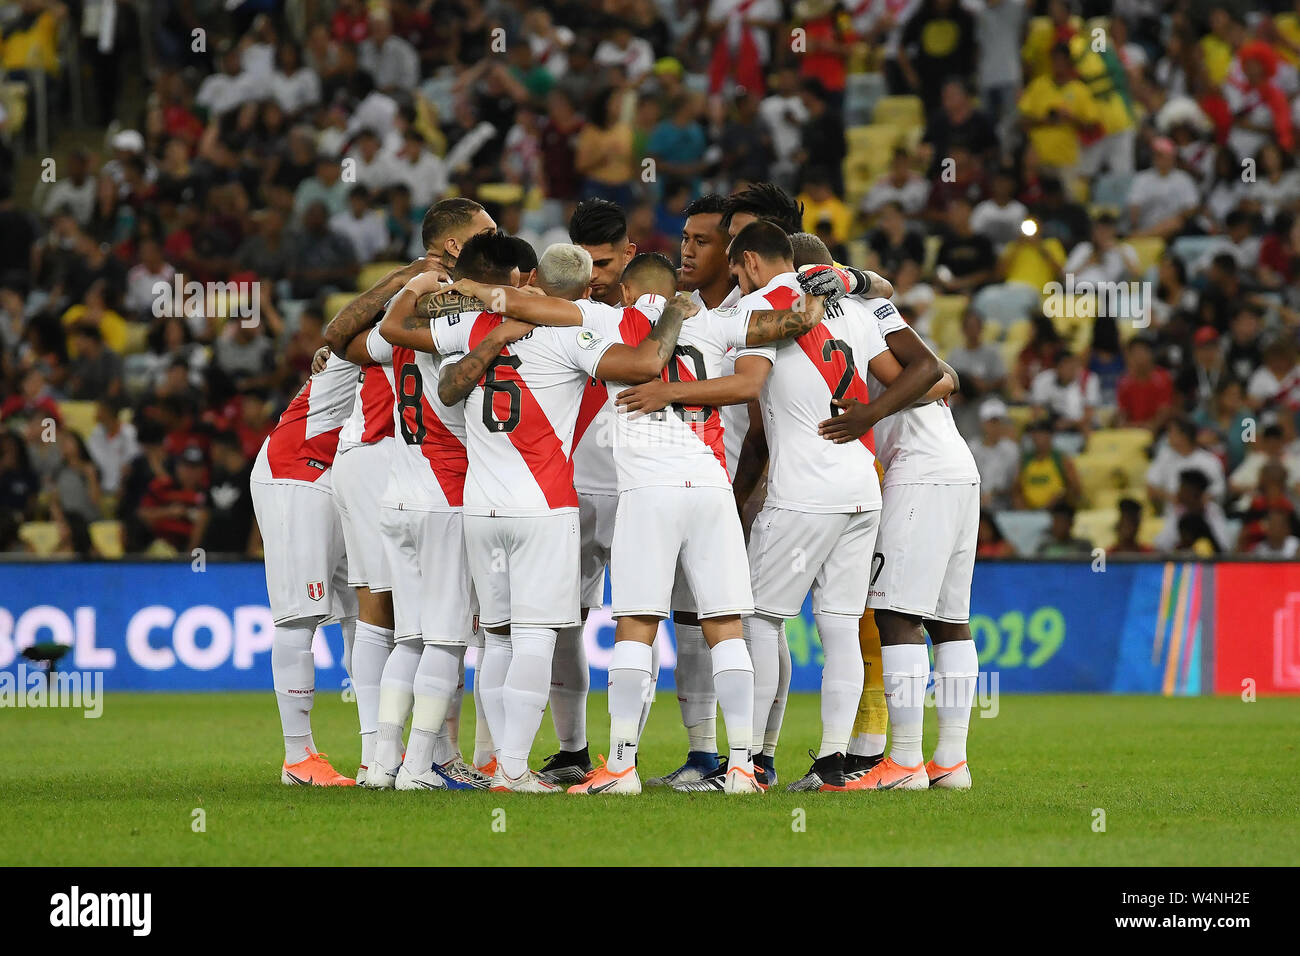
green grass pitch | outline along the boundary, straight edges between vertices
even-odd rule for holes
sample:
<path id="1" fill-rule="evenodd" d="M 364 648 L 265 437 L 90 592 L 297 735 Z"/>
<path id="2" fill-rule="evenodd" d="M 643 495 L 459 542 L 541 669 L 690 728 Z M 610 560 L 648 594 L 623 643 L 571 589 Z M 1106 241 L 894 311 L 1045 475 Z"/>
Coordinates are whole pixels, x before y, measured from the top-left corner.
<path id="1" fill-rule="evenodd" d="M 1002 696 L 996 718 L 973 717 L 970 749 L 976 789 L 963 792 L 727 795 L 649 792 L 638 798 L 375 792 L 284 787 L 279 782 L 280 745 L 275 705 L 270 694 L 107 695 L 101 719 L 84 719 L 78 710 L 0 711 L 0 865 L 350 865 L 693 865 L 943 864 L 1292 865 L 1300 852 L 1295 810 L 1300 776 L 1300 699 L 1162 698 L 1103 696 Z M 342 771 L 352 772 L 359 752 L 353 707 L 333 695 L 320 695 L 314 714 L 316 740 Z M 686 747 L 672 693 L 658 695 L 639 761 L 647 777 L 676 767 Z M 787 783 L 804 771 L 819 728 L 817 697 L 792 694 L 778 757 L 779 775 Z M 603 748 L 608 726 L 603 695 L 592 695 L 589 710 L 593 753 Z M 548 715 L 534 753 L 534 766 L 555 747 Z M 927 712 L 927 753 L 935 733 L 933 710 Z M 1096 810 L 1104 811 L 1105 832 L 1095 832 Z M 204 810 L 204 833 L 194 830 L 197 809 Z"/>

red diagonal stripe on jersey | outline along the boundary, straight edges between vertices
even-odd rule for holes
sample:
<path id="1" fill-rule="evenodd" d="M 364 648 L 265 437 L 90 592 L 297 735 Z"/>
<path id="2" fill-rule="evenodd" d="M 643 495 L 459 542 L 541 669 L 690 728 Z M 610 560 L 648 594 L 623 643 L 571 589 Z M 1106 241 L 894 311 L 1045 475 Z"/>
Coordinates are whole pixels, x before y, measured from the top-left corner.
<path id="1" fill-rule="evenodd" d="M 576 449 L 595 417 L 608 399 L 607 387 L 597 379 L 588 379 L 582 397 L 576 422 L 572 448 Z"/>
<path id="2" fill-rule="evenodd" d="M 369 444 L 394 435 L 393 405 L 395 400 L 394 392 L 384 368 L 379 365 L 366 366 L 361 390 L 362 410 L 364 426 L 362 438 L 362 443 Z"/>
<path id="3" fill-rule="evenodd" d="M 518 370 L 507 365 L 497 366 L 495 380 L 517 382 L 520 393 L 520 423 L 507 435 L 536 481 L 550 508 L 577 507 L 578 499 L 573 484 L 573 470 L 570 458 L 564 453 L 562 444 L 545 412 Z M 509 347 L 503 351 L 509 355 Z"/>
<path id="4" fill-rule="evenodd" d="M 819 323 L 816 327 L 796 338 L 796 342 L 812 363 L 827 385 L 832 397 L 847 367 L 846 357 L 838 350 L 831 351 L 829 361 L 823 359 L 823 346 L 834 337 L 824 323 Z M 848 389 L 841 398 L 856 399 L 864 403 L 869 402 L 869 393 L 865 382 L 855 367 Z M 874 456 L 875 450 L 873 432 L 869 431 L 859 439 Z"/>
<path id="5" fill-rule="evenodd" d="M 709 417 L 703 422 L 687 422 L 688 426 L 712 451 L 726 474 L 727 466 L 724 439 L 724 431 L 718 409 L 714 406 Z M 674 356 L 677 367 L 680 382 L 693 382 L 697 380 L 692 365 L 686 361 L 682 355 Z M 667 370 L 660 374 L 667 382 Z M 688 409 L 698 409 L 702 406 L 684 406 Z"/>
<path id="6" fill-rule="evenodd" d="M 782 310 L 791 308 L 801 295 L 798 291 L 786 286 L 779 286 L 763 296 L 774 310 Z"/>
<path id="7" fill-rule="evenodd" d="M 424 437 L 420 446 L 420 452 L 426 460 L 449 505 L 453 507 L 462 507 L 465 478 L 467 470 L 467 453 L 464 445 L 457 436 L 450 432 L 431 406 L 425 395 L 420 393 L 419 422 L 415 418 L 415 409 L 411 404 L 402 403 L 398 405 L 410 435 L 419 434 L 419 424 L 424 425 Z M 402 366 L 415 361 L 415 351 L 404 347 L 394 347 L 393 365 L 398 377 L 398 388 L 403 389 Z"/>
<path id="8" fill-rule="evenodd" d="M 339 440 L 339 426 L 308 438 L 307 429 L 310 413 L 310 399 L 313 381 L 310 377 L 305 385 L 287 407 L 269 436 L 268 447 L 268 463 L 275 478 L 314 482 L 325 472 L 321 469 L 308 463 L 314 461 L 326 466 L 332 465 Z"/>

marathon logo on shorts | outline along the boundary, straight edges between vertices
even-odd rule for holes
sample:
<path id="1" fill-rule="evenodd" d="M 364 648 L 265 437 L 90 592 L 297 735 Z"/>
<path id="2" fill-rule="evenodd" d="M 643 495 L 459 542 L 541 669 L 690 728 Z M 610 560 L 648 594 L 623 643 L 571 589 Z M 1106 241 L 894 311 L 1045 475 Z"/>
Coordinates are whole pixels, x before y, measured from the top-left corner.
<path id="1" fill-rule="evenodd" d="M 312 582 L 307 584 L 307 594 L 312 601 L 320 601 L 324 595 L 324 587 L 322 581 Z"/>

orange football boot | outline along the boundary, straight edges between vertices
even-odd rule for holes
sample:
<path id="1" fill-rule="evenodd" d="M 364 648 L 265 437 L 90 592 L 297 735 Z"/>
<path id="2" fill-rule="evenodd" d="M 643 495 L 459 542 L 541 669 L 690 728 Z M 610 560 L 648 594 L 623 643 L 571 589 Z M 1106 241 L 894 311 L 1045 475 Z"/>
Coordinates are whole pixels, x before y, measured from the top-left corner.
<path id="1" fill-rule="evenodd" d="M 929 781 L 924 764 L 919 764 L 914 767 L 905 767 L 895 762 L 892 758 L 887 757 L 861 777 L 847 782 L 846 789 L 851 791 L 858 790 L 913 790 L 928 789 Z"/>
<path id="2" fill-rule="evenodd" d="M 356 786 L 356 781 L 343 775 L 334 769 L 324 753 L 312 753 L 305 759 L 292 765 L 283 764 L 281 782 L 286 785 L 299 785 L 349 787 Z"/>

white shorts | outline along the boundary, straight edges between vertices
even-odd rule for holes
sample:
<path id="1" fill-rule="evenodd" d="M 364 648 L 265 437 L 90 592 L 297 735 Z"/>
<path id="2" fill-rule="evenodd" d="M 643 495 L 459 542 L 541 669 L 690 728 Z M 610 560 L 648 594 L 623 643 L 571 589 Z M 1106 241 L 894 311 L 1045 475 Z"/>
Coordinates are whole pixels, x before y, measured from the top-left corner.
<path id="1" fill-rule="evenodd" d="M 666 618 L 674 604 L 674 582 L 679 576 L 696 599 L 693 608 L 700 619 L 753 613 L 753 602 L 743 536 L 731 491 L 725 488 L 648 486 L 623 492 L 619 497 L 611 561 L 613 616 L 645 615 Z"/>
<path id="2" fill-rule="evenodd" d="M 618 495 L 590 494 L 579 493 L 580 560 L 581 570 L 581 607 L 587 609 L 603 607 L 604 602 L 604 589 L 605 571 L 610 559 L 618 499 Z"/>
<path id="3" fill-rule="evenodd" d="M 409 642 L 418 639 L 428 644 L 470 645 L 475 643 L 473 620 L 476 612 L 473 588 L 464 546 L 463 517 L 460 512 L 402 509 L 385 506 L 380 509 L 380 528 L 387 562 L 391 570 L 395 628 L 395 639 Z"/>
<path id="4" fill-rule="evenodd" d="M 579 593 L 580 543 L 578 512 L 571 510 L 526 517 L 465 515 L 464 524 L 466 549 L 480 607 L 480 622 L 487 629 L 509 624 L 558 628 L 580 624 Z"/>
<path id="5" fill-rule="evenodd" d="M 303 483 L 254 480 L 249 483 L 252 500 L 263 542 L 265 571 L 270 606 L 276 625 L 295 620 L 320 619 L 319 623 L 357 616 L 356 594 L 348 585 L 348 568 L 342 527 L 331 490 Z"/>
<path id="6" fill-rule="evenodd" d="M 353 587 L 366 587 L 375 593 L 392 590 L 392 579 L 380 529 L 380 500 L 385 489 L 394 439 L 387 436 L 376 443 L 356 446 L 337 456 L 333 468 L 336 506 L 339 512 L 348 557 L 349 585 Z"/>
<path id="7" fill-rule="evenodd" d="M 980 505 L 979 485 L 906 484 L 884 487 L 881 527 L 873 559 L 869 605 L 874 609 L 883 609 L 949 623 L 966 623 L 969 619 L 970 596 L 978 532 Z"/>
<path id="8" fill-rule="evenodd" d="M 751 527 L 749 553 L 756 611 L 783 619 L 798 615 L 811 589 L 814 613 L 835 614 L 859 618 L 865 611 L 871 558 L 875 544 L 880 512 L 830 513 L 797 512 L 765 505 Z"/>

